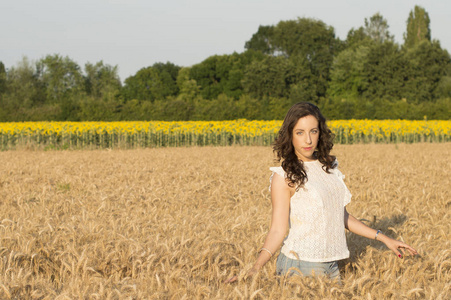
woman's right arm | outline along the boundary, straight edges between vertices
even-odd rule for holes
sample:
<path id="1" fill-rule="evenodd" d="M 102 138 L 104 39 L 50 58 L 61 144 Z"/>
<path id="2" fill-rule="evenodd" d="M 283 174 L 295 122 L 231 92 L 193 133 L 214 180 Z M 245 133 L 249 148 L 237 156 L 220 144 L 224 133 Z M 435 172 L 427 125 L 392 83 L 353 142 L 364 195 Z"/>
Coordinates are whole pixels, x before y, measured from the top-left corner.
<path id="1" fill-rule="evenodd" d="M 290 206 L 291 190 L 284 178 L 276 173 L 273 177 L 271 183 L 272 216 L 270 229 L 265 240 L 263 247 L 274 254 L 280 247 L 287 232 L 289 224 L 289 210 Z M 259 254 L 256 261 L 251 269 L 247 272 L 247 277 L 252 276 L 258 272 L 271 258 L 271 254 L 267 251 L 263 250 Z M 237 280 L 237 275 L 225 281 L 228 283 L 233 282 Z"/>

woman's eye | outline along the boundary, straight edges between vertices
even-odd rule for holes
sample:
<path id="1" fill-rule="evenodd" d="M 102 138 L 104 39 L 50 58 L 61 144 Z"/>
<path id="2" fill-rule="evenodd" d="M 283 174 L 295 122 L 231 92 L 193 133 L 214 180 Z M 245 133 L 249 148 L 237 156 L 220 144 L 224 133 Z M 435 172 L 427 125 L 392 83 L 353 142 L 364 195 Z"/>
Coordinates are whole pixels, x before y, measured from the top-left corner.
<path id="1" fill-rule="evenodd" d="M 317 134 L 318 132 L 318 130 L 312 130 L 312 133 Z"/>
<path id="2" fill-rule="evenodd" d="M 303 132 L 297 132 L 297 135 L 302 135 Z"/>

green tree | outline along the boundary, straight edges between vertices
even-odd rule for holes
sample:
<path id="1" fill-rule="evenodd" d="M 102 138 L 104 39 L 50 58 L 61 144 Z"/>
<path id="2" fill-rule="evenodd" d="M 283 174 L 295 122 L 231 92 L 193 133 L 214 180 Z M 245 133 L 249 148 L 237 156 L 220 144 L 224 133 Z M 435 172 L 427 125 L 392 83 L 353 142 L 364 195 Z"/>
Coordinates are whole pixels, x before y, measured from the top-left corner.
<path id="1" fill-rule="evenodd" d="M 0 115 L 1 121 L 24 121 L 33 119 L 33 116 L 30 116 L 30 112 L 35 108 L 40 107 L 44 104 L 46 99 L 45 88 L 39 79 L 36 65 L 32 63 L 24 56 L 21 61 L 7 71 L 4 86 L 4 90 L 0 97 L 1 110 Z"/>
<path id="2" fill-rule="evenodd" d="M 59 120 L 78 121 L 79 119 L 78 115 L 80 110 L 79 101 L 85 97 L 85 80 L 78 64 L 68 57 L 63 57 L 57 54 L 53 55 L 48 55 L 37 63 L 37 69 L 39 78 L 45 87 L 46 93 L 46 100 L 47 104 L 56 104 L 60 109 L 60 113 L 57 119 Z"/>
<path id="3" fill-rule="evenodd" d="M 265 54 L 274 54 L 274 46 L 273 42 L 274 36 L 274 26 L 259 26 L 258 31 L 254 34 L 250 40 L 245 43 L 245 49 L 250 50 L 259 51 Z"/>
<path id="4" fill-rule="evenodd" d="M 383 43 L 376 43 L 371 46 L 366 57 L 363 67 L 362 75 L 363 83 L 366 88 L 361 94 L 363 97 L 371 100 L 380 99 L 397 100 L 403 98 L 403 91 L 405 91 L 406 75 L 408 72 L 408 62 L 397 44 L 390 42 L 385 42 Z"/>
<path id="5" fill-rule="evenodd" d="M 352 28 L 347 34 L 347 38 L 345 42 L 345 50 L 351 47 L 355 48 L 362 45 L 369 46 L 374 43 L 394 42 L 394 37 L 390 34 L 389 30 L 389 26 L 387 20 L 383 18 L 383 16 L 377 13 L 368 19 L 366 17 L 364 20 L 364 26 L 362 26 L 357 29 Z"/>
<path id="6" fill-rule="evenodd" d="M 236 104 L 237 100 L 232 97 L 229 97 L 224 94 L 220 94 L 217 99 L 210 100 L 198 98 L 195 102 L 194 110 L 193 115 L 193 119 L 198 120 L 230 120 L 239 118 L 239 110 Z"/>
<path id="7" fill-rule="evenodd" d="M 202 62 L 191 67 L 189 77 L 194 80 L 200 88 L 200 92 L 202 97 L 210 100 L 215 99 L 221 94 L 238 99 L 243 91 L 242 80 L 244 76 L 244 71 L 248 65 L 255 61 L 263 59 L 264 55 L 260 52 L 249 50 L 241 54 L 235 53 L 228 55 L 215 55 L 208 58 Z"/>
<path id="8" fill-rule="evenodd" d="M 88 121 L 113 121 L 118 119 L 123 105 L 121 98 L 120 100 L 121 83 L 117 71 L 118 70 L 117 66 L 111 66 L 100 61 L 95 64 L 87 63 L 85 65 L 85 85 L 87 96 L 80 99 L 79 103 L 80 107 L 78 115 L 81 120 Z"/>
<path id="9" fill-rule="evenodd" d="M 407 22 L 407 30 L 404 35 L 405 47 L 411 48 L 417 45 L 423 41 L 431 41 L 430 21 L 429 16 L 425 9 L 421 7 L 416 5 L 413 11 L 410 12 Z"/>
<path id="10" fill-rule="evenodd" d="M 434 92 L 434 94 L 435 98 L 439 99 L 440 98 L 451 98 L 451 77 L 450 75 L 446 75 L 441 78 Z"/>
<path id="11" fill-rule="evenodd" d="M 209 57 L 200 63 L 195 65 L 190 68 L 190 75 L 189 77 L 195 80 L 199 86 L 201 94 L 204 99 L 213 99 L 217 98 L 219 94 L 223 93 L 223 83 L 227 80 L 226 75 L 226 70 L 232 68 L 229 66 L 223 66 L 223 64 L 229 64 L 226 56 L 215 55 L 210 57 Z"/>
<path id="12" fill-rule="evenodd" d="M 118 121 L 120 113 L 123 105 L 118 100 L 105 98 L 100 101 L 98 99 L 90 97 L 85 98 L 80 100 L 79 104 L 80 108 L 77 116 L 80 120 L 87 121 Z"/>
<path id="13" fill-rule="evenodd" d="M 197 83 L 194 79 L 190 79 L 190 69 L 188 68 L 181 68 L 179 72 L 178 71 L 177 84 L 179 90 L 178 99 L 179 100 L 183 100 L 187 102 L 192 102 L 199 94 L 200 89 Z"/>
<path id="14" fill-rule="evenodd" d="M 324 96 L 326 92 L 329 79 L 330 68 L 332 64 L 334 55 L 340 51 L 343 46 L 341 41 L 335 37 L 335 33 L 333 27 L 327 25 L 322 21 L 306 18 L 299 18 L 296 20 L 280 21 L 276 26 L 260 26 L 259 30 L 246 44 L 246 49 L 254 50 L 275 56 L 282 56 L 290 58 L 299 57 L 303 57 L 307 62 L 314 80 L 314 84 L 316 88 L 316 97 Z"/>
<path id="15" fill-rule="evenodd" d="M 162 84 L 162 94 L 163 98 L 170 96 L 176 96 L 179 91 L 177 84 L 177 79 L 179 71 L 182 68 L 170 62 L 165 63 L 155 63 L 152 67 L 157 71 Z"/>
<path id="16" fill-rule="evenodd" d="M 306 79 L 310 79 L 310 70 L 307 66 L 303 68 L 299 68 L 297 64 L 292 60 L 282 56 L 275 57 L 273 56 L 268 56 L 260 61 L 255 61 L 249 65 L 246 69 L 245 75 L 243 79 L 243 85 L 246 92 L 253 96 L 259 98 L 268 97 L 290 97 L 290 92 L 292 92 L 292 86 Z M 303 57 L 298 57 L 299 61 L 303 59 Z M 307 83 L 306 87 L 313 87 L 314 85 L 309 86 Z M 303 65 L 307 65 L 306 61 Z"/>
<path id="17" fill-rule="evenodd" d="M 451 58 L 448 52 L 440 47 L 440 43 L 437 41 L 430 42 L 425 40 L 416 46 L 405 51 L 405 57 L 408 62 L 409 68 L 406 73 L 407 79 L 403 97 L 416 102 L 433 101 L 442 91 L 446 90 L 446 80 L 448 70 L 451 68 Z"/>
<path id="18" fill-rule="evenodd" d="M 12 106 L 16 106 L 22 108 L 30 108 L 34 106 L 43 104 L 46 101 L 45 88 L 40 79 L 36 66 L 29 61 L 27 57 L 23 57 L 21 61 L 15 66 L 10 69 L 7 73 L 5 85 L 5 90 L 6 96 Z"/>
<path id="19" fill-rule="evenodd" d="M 95 64 L 87 63 L 85 65 L 85 88 L 88 95 L 98 99 L 110 99 L 114 97 L 120 90 L 121 86 L 121 82 L 118 73 L 118 66 L 111 66 L 100 61 Z"/>
<path id="20" fill-rule="evenodd" d="M 447 78 L 451 63 L 448 51 L 441 49 L 439 42 L 424 41 L 411 49 L 401 49 L 398 45 L 391 42 L 363 44 L 357 47 L 351 47 L 341 52 L 336 58 L 331 73 L 331 80 L 328 94 L 332 99 L 331 105 L 326 103 L 326 107 L 336 107 L 337 111 L 330 113 L 345 116 L 352 115 L 356 117 L 369 118 L 422 118 L 421 113 L 423 102 L 431 105 L 441 97 L 449 97 L 450 82 Z"/>
<path id="21" fill-rule="evenodd" d="M 341 42 L 335 36 L 333 27 L 327 25 L 321 21 L 305 18 L 300 18 L 296 20 L 279 22 L 275 29 L 274 43 L 278 53 L 290 57 L 302 57 L 306 59 L 312 75 L 315 80 L 315 84 L 318 98 L 326 94 L 327 86 L 330 76 L 330 68 L 333 62 L 333 57 L 341 48 Z"/>
<path id="22" fill-rule="evenodd" d="M 0 94 L 4 93 L 6 90 L 6 70 L 4 65 L 3 62 L 0 61 Z"/>
<path id="23" fill-rule="evenodd" d="M 38 71 L 42 81 L 46 88 L 47 100 L 56 103 L 63 103 L 72 96 L 79 95 L 81 96 L 84 92 L 85 88 L 84 79 L 79 65 L 68 57 L 63 57 L 57 54 L 53 55 L 49 55 L 42 59 L 38 63 Z"/>
<path id="24" fill-rule="evenodd" d="M 350 48 L 351 47 L 357 47 L 363 44 L 367 44 L 372 41 L 370 39 L 365 32 L 365 30 L 362 26 L 357 29 L 352 28 L 349 32 L 348 32 L 346 41 L 345 42 L 346 49 Z"/>
<path id="25" fill-rule="evenodd" d="M 127 78 L 123 87 L 122 92 L 125 100 L 130 100 L 135 99 L 139 100 L 154 101 L 158 99 L 164 99 L 163 84 L 156 69 L 152 67 L 148 67 L 141 69 L 134 75 Z"/>
<path id="26" fill-rule="evenodd" d="M 369 83 L 365 75 L 365 65 L 367 61 L 367 57 L 370 51 L 370 47 L 362 44 L 360 46 L 350 47 L 343 51 L 335 58 L 331 72 L 331 80 L 328 91 L 328 95 L 334 97 L 348 98 L 349 97 L 356 97 L 362 95 L 367 89 Z"/>
<path id="27" fill-rule="evenodd" d="M 383 43 L 387 41 L 394 42 L 394 37 L 390 33 L 388 29 L 389 27 L 387 20 L 383 18 L 382 14 L 376 13 L 369 19 L 365 18 L 365 24 L 364 31 L 365 35 L 374 41 L 379 43 Z"/>
<path id="28" fill-rule="evenodd" d="M 398 45 L 389 41 L 381 43 L 374 42 L 367 44 L 364 43 L 359 46 L 350 47 L 342 52 L 336 57 L 331 73 L 331 80 L 328 95 L 334 98 L 343 99 L 366 99 L 372 101 L 378 99 L 397 100 L 402 99 L 408 77 L 409 63 L 407 59 L 401 51 Z M 349 110 L 350 101 L 339 105 Z"/>
<path id="29" fill-rule="evenodd" d="M 318 81 L 316 77 L 312 73 L 310 67 L 309 61 L 303 55 L 299 55 L 290 57 L 290 61 L 293 63 L 294 67 L 295 77 L 294 82 L 290 83 L 290 90 L 289 95 L 285 95 L 293 104 L 301 101 L 306 101 L 316 103 L 318 99 L 320 94 L 318 91 Z M 270 102 L 274 103 L 274 98 Z"/>

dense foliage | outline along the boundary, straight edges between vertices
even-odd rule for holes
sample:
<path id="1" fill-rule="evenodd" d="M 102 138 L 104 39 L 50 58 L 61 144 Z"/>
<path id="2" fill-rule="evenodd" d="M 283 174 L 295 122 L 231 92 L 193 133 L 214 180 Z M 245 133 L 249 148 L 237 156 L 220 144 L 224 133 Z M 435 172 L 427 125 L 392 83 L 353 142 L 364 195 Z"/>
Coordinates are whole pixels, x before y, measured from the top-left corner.
<path id="1" fill-rule="evenodd" d="M 15 66 L 7 70 L 0 61 L 0 121 L 67 121 L 182 120 L 281 119 L 292 104 L 301 101 L 308 101 L 318 104 L 329 119 L 451 119 L 451 57 L 447 50 L 442 48 L 439 41 L 431 39 L 429 16 L 423 8 L 416 6 L 408 16 L 403 45 L 397 44 L 390 33 L 387 21 L 378 13 L 365 20 L 363 26 L 349 31 L 347 38 L 343 41 L 335 36 L 334 28 L 319 20 L 300 18 L 296 20 L 281 21 L 276 25 L 262 25 L 245 44 L 245 52 L 226 55 L 214 55 L 191 67 L 181 67 L 169 62 L 156 64 L 143 68 L 122 83 L 117 72 L 117 66 L 111 66 L 100 61 L 95 64 L 87 63 L 83 69 L 67 56 L 49 55 L 33 63 L 25 58 Z"/>

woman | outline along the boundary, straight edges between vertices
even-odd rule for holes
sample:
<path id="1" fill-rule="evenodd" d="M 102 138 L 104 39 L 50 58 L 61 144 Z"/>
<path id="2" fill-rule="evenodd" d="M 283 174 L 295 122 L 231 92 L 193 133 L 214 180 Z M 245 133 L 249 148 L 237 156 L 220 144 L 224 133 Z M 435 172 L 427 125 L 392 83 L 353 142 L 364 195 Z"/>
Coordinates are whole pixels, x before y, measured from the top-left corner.
<path id="1" fill-rule="evenodd" d="M 278 275 L 325 275 L 333 279 L 341 280 L 337 261 L 349 257 L 349 252 L 346 244 L 345 229 L 362 236 L 381 241 L 400 258 L 408 251 L 412 255 L 416 255 L 417 251 L 405 243 L 393 239 L 365 225 L 347 212 L 346 205 L 351 201 L 351 195 L 344 182 L 335 157 L 329 154 L 333 146 L 331 132 L 328 128 L 325 119 L 316 105 L 303 102 L 292 105 L 286 116 L 273 147 L 277 155 L 278 161 L 282 160 L 281 167 L 269 168 L 272 172 L 270 187 L 272 202 L 272 219 L 270 229 L 255 263 L 246 276 L 253 276 L 267 263 L 283 243 L 276 265 Z M 228 283 L 236 281 L 237 275 L 225 281 Z"/>

